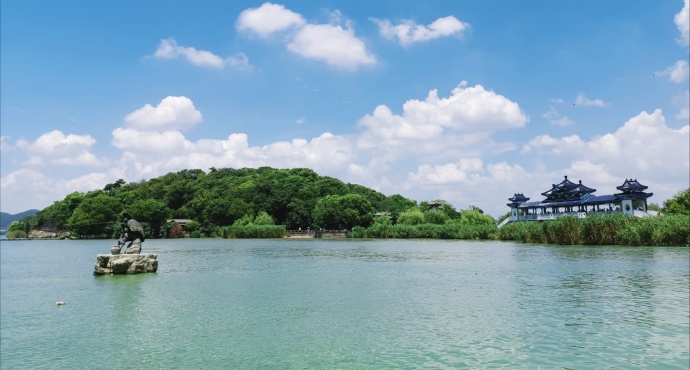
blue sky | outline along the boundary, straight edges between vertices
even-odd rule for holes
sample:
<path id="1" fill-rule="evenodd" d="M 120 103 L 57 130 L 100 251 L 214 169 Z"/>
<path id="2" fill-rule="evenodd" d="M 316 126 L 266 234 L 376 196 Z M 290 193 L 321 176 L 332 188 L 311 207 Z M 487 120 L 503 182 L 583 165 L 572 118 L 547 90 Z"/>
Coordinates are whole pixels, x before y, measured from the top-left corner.
<path id="1" fill-rule="evenodd" d="M 61 1 L 5 0 L 1 1 L 0 100 L 1 171 L 0 210 L 11 213 L 44 208 L 72 192 L 99 189 L 116 180 L 138 181 L 185 169 L 234 168 L 269 166 L 279 168 L 308 167 L 320 174 L 420 201 L 444 199 L 460 210 L 474 204 L 496 218 L 508 211 L 506 200 L 518 191 L 535 200 L 566 175 L 596 189 L 598 195 L 613 194 L 626 178 L 636 178 L 655 194 L 649 201 L 659 203 L 690 186 L 688 87 L 688 1 L 491 1 L 281 1 Z"/>

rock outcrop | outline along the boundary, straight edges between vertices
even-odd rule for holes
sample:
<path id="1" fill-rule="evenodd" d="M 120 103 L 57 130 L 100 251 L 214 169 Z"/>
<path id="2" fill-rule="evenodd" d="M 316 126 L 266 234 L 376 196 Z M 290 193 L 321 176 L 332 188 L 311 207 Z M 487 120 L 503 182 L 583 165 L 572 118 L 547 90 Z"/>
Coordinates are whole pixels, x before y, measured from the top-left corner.
<path id="1" fill-rule="evenodd" d="M 156 272 L 158 267 L 157 254 L 149 253 L 145 253 L 141 254 L 119 254 L 115 255 L 111 254 L 98 254 L 94 272 L 95 275 L 124 274 L 132 274 L 152 272 Z"/>
<path id="2" fill-rule="evenodd" d="M 60 231 L 56 232 L 39 230 L 30 230 L 28 236 L 29 239 L 67 239 L 70 235 L 69 231 Z"/>

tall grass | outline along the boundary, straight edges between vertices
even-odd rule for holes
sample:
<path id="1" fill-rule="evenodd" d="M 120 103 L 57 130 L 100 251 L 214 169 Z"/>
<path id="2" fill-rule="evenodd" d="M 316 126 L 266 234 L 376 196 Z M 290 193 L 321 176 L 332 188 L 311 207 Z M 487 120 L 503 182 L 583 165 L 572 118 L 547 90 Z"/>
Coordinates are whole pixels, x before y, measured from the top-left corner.
<path id="1" fill-rule="evenodd" d="M 560 217 L 555 220 L 540 222 L 527 221 L 523 222 L 512 222 L 502 227 L 497 234 L 500 240 L 514 240 L 529 243 L 549 243 L 565 245 L 610 245 L 663 246 L 690 246 L 690 215 L 667 215 L 655 217 L 637 218 L 619 214 L 611 215 L 596 215 L 581 219 L 574 217 Z"/>
<path id="2" fill-rule="evenodd" d="M 389 225 L 375 224 L 367 228 L 361 227 L 355 227 L 348 233 L 348 237 L 353 238 L 383 238 L 406 239 L 490 239 L 496 233 L 497 229 L 495 225 L 472 225 L 452 223 L 444 224 L 423 224 L 413 225 L 403 224 Z"/>
<path id="3" fill-rule="evenodd" d="M 14 231 L 7 231 L 6 234 L 7 239 L 22 239 L 27 238 L 27 235 L 25 231 L 20 230 L 16 230 Z"/>
<path id="4" fill-rule="evenodd" d="M 286 229 L 285 225 L 261 225 L 251 224 L 244 226 L 225 226 L 216 228 L 213 236 L 225 238 L 239 238 L 243 239 L 256 238 L 283 238 L 286 234 Z"/>
<path id="5" fill-rule="evenodd" d="M 634 222 L 635 218 L 620 214 L 612 214 L 610 215 L 592 215 L 582 220 L 583 227 L 582 232 L 582 244 L 593 245 L 615 245 L 619 244 L 618 231 L 626 227 L 627 223 Z"/>
<path id="6" fill-rule="evenodd" d="M 498 238 L 502 240 L 513 240 L 528 243 L 546 243 L 547 241 L 542 222 L 511 222 L 502 227 L 499 231 Z"/>
<path id="7" fill-rule="evenodd" d="M 544 223 L 544 232 L 548 243 L 566 245 L 575 245 L 582 244 L 583 236 L 583 222 L 575 216 L 564 216 Z"/>

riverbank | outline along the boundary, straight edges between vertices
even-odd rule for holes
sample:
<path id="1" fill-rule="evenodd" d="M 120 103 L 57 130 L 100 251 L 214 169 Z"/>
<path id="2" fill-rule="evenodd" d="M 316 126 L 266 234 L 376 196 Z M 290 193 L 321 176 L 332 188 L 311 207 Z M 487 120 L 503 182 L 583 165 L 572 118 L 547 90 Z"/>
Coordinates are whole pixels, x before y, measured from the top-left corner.
<path id="1" fill-rule="evenodd" d="M 216 228 L 207 234 L 197 232 L 186 237 L 193 239 L 201 238 L 242 239 L 273 239 L 277 238 L 300 239 L 332 239 L 341 238 L 364 239 L 443 239 L 466 240 L 499 240 L 549 244 L 572 245 L 621 245 L 644 246 L 690 246 L 690 216 L 674 214 L 655 217 L 639 218 L 618 214 L 611 215 L 597 215 L 581 219 L 574 217 L 561 217 L 548 221 L 530 221 L 512 222 L 499 229 L 495 224 L 470 224 L 456 223 L 411 225 L 375 223 L 367 227 L 355 227 L 351 230 L 285 230 L 285 226 L 279 225 L 226 226 Z M 35 233 L 31 231 L 29 239 L 69 239 L 69 233 Z"/>
<path id="2" fill-rule="evenodd" d="M 404 239 L 424 239 L 497 240 L 566 245 L 620 245 L 643 246 L 690 246 L 690 216 L 677 214 L 643 218 L 632 217 L 620 214 L 596 215 L 584 219 L 566 216 L 547 221 L 528 221 L 512 222 L 499 229 L 493 224 L 466 224 L 458 223 L 407 225 L 374 224 L 369 227 L 355 227 L 347 236 L 351 238 Z"/>

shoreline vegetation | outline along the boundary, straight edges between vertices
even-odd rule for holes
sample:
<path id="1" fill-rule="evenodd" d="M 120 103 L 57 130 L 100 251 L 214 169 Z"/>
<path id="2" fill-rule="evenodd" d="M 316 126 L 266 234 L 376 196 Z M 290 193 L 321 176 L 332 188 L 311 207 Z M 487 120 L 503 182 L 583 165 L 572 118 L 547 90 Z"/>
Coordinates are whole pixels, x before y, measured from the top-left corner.
<path id="1" fill-rule="evenodd" d="M 621 214 L 593 215 L 583 218 L 564 216 L 549 221 L 513 221 L 498 229 L 499 224 L 509 216 L 508 212 L 496 220 L 473 205 L 459 211 L 443 200 L 417 202 L 397 194 L 388 196 L 360 185 L 345 183 L 304 168 L 282 169 L 264 167 L 256 169 L 211 168 L 209 173 L 196 169 L 171 173 L 146 181 L 128 183 L 119 180 L 100 189 L 85 193 L 75 192 L 32 215 L 13 222 L 6 232 L 7 239 L 115 239 L 119 238 L 121 214 L 127 212 L 140 222 L 148 239 L 165 238 L 299 238 L 416 239 L 498 240 L 567 245 L 613 245 L 690 246 L 690 188 L 665 201 L 662 207 L 651 205 L 660 215 L 640 218 Z"/>
<path id="2" fill-rule="evenodd" d="M 375 224 L 368 228 L 355 228 L 347 235 L 351 238 L 390 238 L 409 239 L 413 238 L 495 240 L 516 241 L 526 243 L 534 243 L 568 245 L 611 245 L 634 246 L 690 246 L 690 215 L 669 215 L 656 217 L 640 218 L 617 214 L 615 215 L 597 215 L 582 219 L 572 216 L 567 216 L 548 221 L 532 221 L 512 222 L 499 229 L 491 225 L 434 225 L 428 224 L 415 226 Z"/>
<path id="3" fill-rule="evenodd" d="M 690 246 L 690 215 L 668 215 L 655 217 L 639 218 L 618 214 L 613 215 L 597 215 L 582 219 L 571 216 L 560 217 L 554 220 L 538 222 L 532 221 L 512 222 L 499 229 L 495 225 L 445 224 L 394 225 L 384 220 L 378 220 L 368 227 L 356 226 L 351 231 L 337 230 L 321 230 L 325 238 L 372 239 L 437 239 L 460 240 L 498 240 L 531 243 L 568 245 L 609 245 L 632 246 Z M 284 225 L 246 225 L 215 228 L 212 233 L 207 235 L 200 232 L 192 232 L 178 237 L 183 238 L 207 238 L 244 239 L 261 238 L 265 239 L 286 238 L 315 238 L 315 230 L 297 232 L 287 230 Z M 7 237 L 11 240 L 27 238 L 21 234 Z M 48 239 L 61 239 L 56 236 Z"/>

